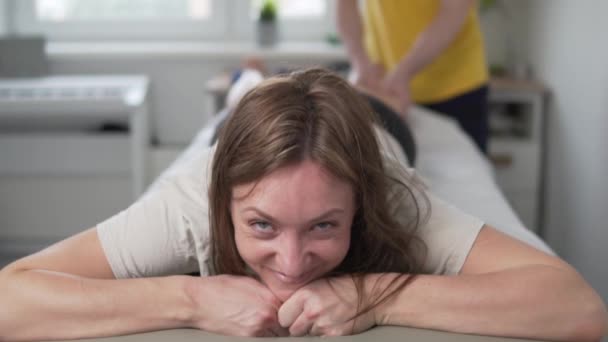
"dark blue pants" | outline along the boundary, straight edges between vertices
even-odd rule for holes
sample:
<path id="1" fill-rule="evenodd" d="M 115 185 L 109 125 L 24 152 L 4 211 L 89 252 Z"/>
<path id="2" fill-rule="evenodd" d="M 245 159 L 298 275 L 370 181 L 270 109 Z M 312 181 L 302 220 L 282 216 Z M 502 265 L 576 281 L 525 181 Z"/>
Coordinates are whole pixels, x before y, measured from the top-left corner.
<path id="1" fill-rule="evenodd" d="M 464 94 L 442 102 L 426 104 L 421 105 L 427 108 L 433 110 L 445 115 L 456 119 L 464 131 L 473 139 L 475 143 L 485 155 L 487 152 L 487 146 L 489 133 L 488 120 L 488 86 L 485 85 Z"/>

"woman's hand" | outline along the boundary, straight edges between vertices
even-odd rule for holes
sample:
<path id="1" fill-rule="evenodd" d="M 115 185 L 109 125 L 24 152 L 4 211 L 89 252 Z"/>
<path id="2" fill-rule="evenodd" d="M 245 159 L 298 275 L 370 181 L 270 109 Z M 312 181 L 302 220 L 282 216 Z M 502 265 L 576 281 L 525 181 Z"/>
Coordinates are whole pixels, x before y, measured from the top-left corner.
<path id="1" fill-rule="evenodd" d="M 187 292 L 195 305 L 195 313 L 192 325 L 197 328 L 205 331 L 227 335 L 240 336 L 288 336 L 288 331 L 280 326 L 278 322 L 277 313 L 281 303 L 267 287 L 258 281 L 250 277 L 225 275 L 195 278 Z"/>
<path id="2" fill-rule="evenodd" d="M 313 335 L 330 336 L 337 336 L 355 334 L 366 330 L 376 325 L 375 313 L 373 308 L 369 311 L 355 318 L 358 309 L 366 308 L 367 302 L 362 302 L 362 307 L 358 308 L 359 297 L 352 276 L 344 276 L 343 277 L 319 279 L 301 288 L 292 295 L 280 308 L 278 315 L 281 326 L 289 329 L 289 333 L 293 336 Z M 366 282 L 372 276 L 366 276 Z"/>

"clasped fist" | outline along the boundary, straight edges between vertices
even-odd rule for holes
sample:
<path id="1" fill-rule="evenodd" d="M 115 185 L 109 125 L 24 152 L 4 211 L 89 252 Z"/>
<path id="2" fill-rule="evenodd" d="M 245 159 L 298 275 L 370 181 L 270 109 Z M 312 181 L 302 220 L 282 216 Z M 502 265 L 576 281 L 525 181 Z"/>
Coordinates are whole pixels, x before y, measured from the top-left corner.
<path id="1" fill-rule="evenodd" d="M 192 324 L 195 327 L 205 331 L 226 335 L 256 337 L 289 336 L 289 331 L 278 324 L 277 312 L 282 304 L 267 287 L 253 278 L 241 276 L 221 275 L 216 276 L 198 278 L 195 285 L 188 292 L 194 303 L 196 311 Z"/>
<path id="2" fill-rule="evenodd" d="M 289 329 L 290 336 L 302 336 L 306 335 L 321 336 L 339 336 L 355 334 L 366 330 L 374 326 L 376 322 L 373 309 L 361 315 L 356 314 L 365 307 L 366 303 L 359 303 L 359 297 L 352 277 L 346 276 L 337 278 L 325 278 L 317 280 L 299 289 L 281 306 L 278 312 L 278 318 L 281 326 Z"/>
<path id="3" fill-rule="evenodd" d="M 202 330 L 226 335 L 263 337 L 276 336 L 302 336 L 306 335 L 325 336 L 333 336 L 348 335 L 364 331 L 375 325 L 374 309 L 356 317 L 356 313 L 366 306 L 359 308 L 359 298 L 353 279 L 349 276 L 344 277 L 319 279 L 308 284 L 299 289 L 287 300 L 283 303 L 263 284 L 253 278 L 240 276 L 221 275 L 218 276 L 198 278 L 195 286 L 188 291 L 197 309 L 192 325 Z"/>

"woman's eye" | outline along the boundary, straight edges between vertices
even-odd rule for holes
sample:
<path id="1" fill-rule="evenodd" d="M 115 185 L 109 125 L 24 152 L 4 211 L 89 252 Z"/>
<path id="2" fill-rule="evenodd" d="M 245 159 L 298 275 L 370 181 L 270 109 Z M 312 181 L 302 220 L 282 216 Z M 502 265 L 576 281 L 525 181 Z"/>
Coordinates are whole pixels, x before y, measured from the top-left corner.
<path id="1" fill-rule="evenodd" d="M 268 232 L 266 231 L 271 231 L 272 227 L 270 224 L 270 223 L 263 221 L 257 221 L 252 223 L 253 228 L 259 231 Z"/>
<path id="2" fill-rule="evenodd" d="M 334 226 L 336 225 L 330 222 L 322 222 L 317 224 L 316 224 L 314 228 L 318 230 L 319 230 L 323 231 L 328 230 Z"/>

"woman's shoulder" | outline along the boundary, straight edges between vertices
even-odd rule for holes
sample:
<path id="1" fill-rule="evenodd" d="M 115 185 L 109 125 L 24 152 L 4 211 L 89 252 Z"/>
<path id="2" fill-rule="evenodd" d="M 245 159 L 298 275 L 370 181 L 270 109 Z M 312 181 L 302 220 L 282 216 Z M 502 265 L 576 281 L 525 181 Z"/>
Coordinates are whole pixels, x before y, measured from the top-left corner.
<path id="1" fill-rule="evenodd" d="M 389 133 L 383 128 L 374 124 L 375 133 L 379 144 L 379 148 L 381 153 L 385 159 L 397 163 L 402 167 L 406 168 L 410 168 L 410 165 L 403 149 L 397 140 Z"/>
<path id="2" fill-rule="evenodd" d="M 210 179 L 212 162 L 215 151 L 215 145 L 213 146 L 200 146 L 194 149 L 189 148 L 180 155 L 166 170 L 162 172 L 146 190 L 145 195 L 158 191 L 162 188 L 165 189 L 170 188 L 177 189 L 185 193 L 205 191 L 205 195 Z"/>

